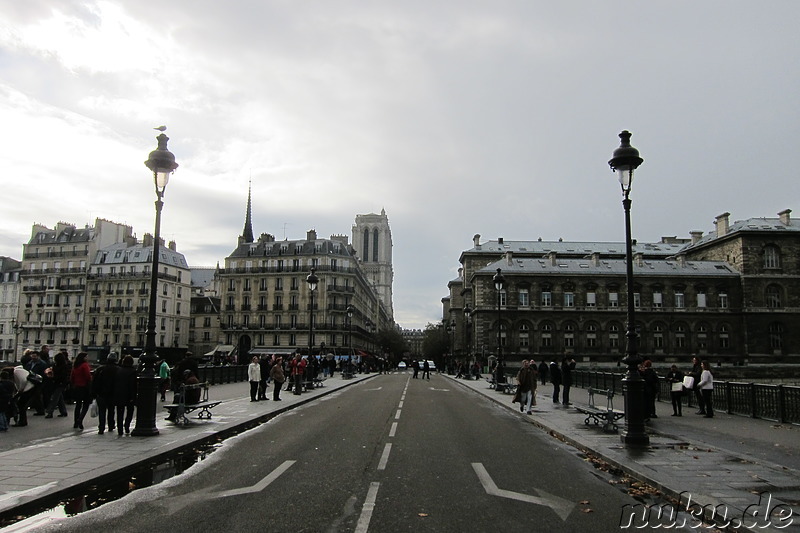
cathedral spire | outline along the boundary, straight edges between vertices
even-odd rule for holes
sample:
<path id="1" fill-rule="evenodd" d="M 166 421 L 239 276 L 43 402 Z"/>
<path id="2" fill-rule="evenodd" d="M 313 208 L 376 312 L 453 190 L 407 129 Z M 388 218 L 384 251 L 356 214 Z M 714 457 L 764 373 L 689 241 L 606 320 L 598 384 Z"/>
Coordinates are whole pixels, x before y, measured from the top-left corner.
<path id="1" fill-rule="evenodd" d="M 242 236 L 243 242 L 248 243 L 254 243 L 254 236 L 252 226 L 251 191 L 252 187 L 252 183 L 250 180 L 248 190 L 248 197 L 247 204 L 246 217 Z"/>

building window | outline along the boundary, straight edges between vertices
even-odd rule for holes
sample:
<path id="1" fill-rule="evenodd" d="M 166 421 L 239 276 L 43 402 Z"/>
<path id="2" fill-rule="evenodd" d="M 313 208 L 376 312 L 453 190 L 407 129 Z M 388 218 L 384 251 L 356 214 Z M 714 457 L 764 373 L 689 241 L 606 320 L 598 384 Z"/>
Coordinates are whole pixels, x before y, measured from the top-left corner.
<path id="1" fill-rule="evenodd" d="M 499 304 L 502 308 L 503 307 L 507 305 L 507 295 L 505 291 L 501 291 L 499 294 Z"/>
<path id="2" fill-rule="evenodd" d="M 275 279 L 275 289 L 278 290 L 282 290 L 283 288 L 283 279 L 279 277 Z"/>
<path id="3" fill-rule="evenodd" d="M 774 349 L 782 349 L 782 342 L 783 326 L 779 323 L 774 323 L 769 325 L 769 336 L 770 348 Z"/>
<path id="4" fill-rule="evenodd" d="M 609 295 L 609 307 L 615 308 L 619 306 L 619 294 L 616 292 L 610 292 Z"/>
<path id="5" fill-rule="evenodd" d="M 596 307 L 596 293 L 594 292 L 588 292 L 586 295 L 586 303 L 587 307 Z"/>
<path id="6" fill-rule="evenodd" d="M 637 292 L 636 291 L 633 295 L 634 305 L 635 308 L 640 308 L 641 304 L 641 294 Z"/>
<path id="7" fill-rule="evenodd" d="M 685 327 L 682 325 L 677 325 L 675 329 L 676 330 L 675 339 L 675 348 L 686 349 L 686 338 Z"/>
<path id="8" fill-rule="evenodd" d="M 662 308 L 663 302 L 663 296 L 661 291 L 656 291 L 654 292 L 653 293 L 653 308 Z"/>
<path id="9" fill-rule="evenodd" d="M 728 308 L 729 306 L 728 296 L 727 293 L 722 293 L 721 291 L 718 296 L 718 300 L 719 308 Z"/>
<path id="10" fill-rule="evenodd" d="M 780 288 L 774 285 L 772 285 L 766 288 L 766 303 L 767 307 L 774 308 L 781 307 L 781 299 Z"/>
<path id="11" fill-rule="evenodd" d="M 706 306 L 706 296 L 705 292 L 698 292 L 697 295 L 697 307 L 700 308 L 705 308 Z"/>
<path id="12" fill-rule="evenodd" d="M 719 348 L 726 349 L 730 347 L 729 334 L 729 330 L 727 325 L 721 325 L 719 329 Z"/>
<path id="13" fill-rule="evenodd" d="M 552 293 L 549 291 L 543 291 L 541 294 L 541 306 L 546 307 L 551 307 L 552 305 Z"/>
<path id="14" fill-rule="evenodd" d="M 506 330 L 506 326 L 503 322 L 499 324 L 500 336 L 500 345 L 504 347 L 505 346 L 506 346 L 507 337 Z"/>
<path id="15" fill-rule="evenodd" d="M 777 246 L 769 245 L 764 248 L 764 268 L 769 269 L 775 269 L 780 268 L 781 260 L 780 255 L 780 251 Z"/>
<path id="16" fill-rule="evenodd" d="M 564 295 L 564 307 L 574 307 L 574 293 L 570 292 L 565 292 Z"/>
<path id="17" fill-rule="evenodd" d="M 541 347 L 546 348 L 552 347 L 552 326 L 549 324 L 544 324 L 541 328 L 542 333 L 541 334 Z"/>
<path id="18" fill-rule="evenodd" d="M 677 292 L 675 294 L 675 308 L 676 308 L 680 309 L 685 307 L 685 297 L 683 293 Z"/>
<path id="19" fill-rule="evenodd" d="M 663 326 L 659 324 L 655 324 L 653 328 L 653 345 L 655 349 L 663 349 L 664 345 Z"/>
<path id="20" fill-rule="evenodd" d="M 522 307 L 529 307 L 530 303 L 529 300 L 529 296 L 528 289 L 521 289 L 519 293 L 519 305 Z"/>
<path id="21" fill-rule="evenodd" d="M 519 329 L 519 343 L 520 347 L 526 348 L 530 346 L 529 337 L 529 333 L 530 327 L 526 324 L 522 324 Z"/>
<path id="22" fill-rule="evenodd" d="M 564 344 L 563 344 L 565 348 L 573 348 L 575 344 L 574 343 L 574 326 L 570 324 L 566 324 L 564 328 Z"/>
<path id="23" fill-rule="evenodd" d="M 597 348 L 597 327 L 593 324 L 589 324 L 586 328 L 586 346 L 590 348 Z"/>
<path id="24" fill-rule="evenodd" d="M 619 348 L 620 344 L 619 335 L 619 327 L 616 325 L 609 325 L 609 346 L 612 348 Z"/>

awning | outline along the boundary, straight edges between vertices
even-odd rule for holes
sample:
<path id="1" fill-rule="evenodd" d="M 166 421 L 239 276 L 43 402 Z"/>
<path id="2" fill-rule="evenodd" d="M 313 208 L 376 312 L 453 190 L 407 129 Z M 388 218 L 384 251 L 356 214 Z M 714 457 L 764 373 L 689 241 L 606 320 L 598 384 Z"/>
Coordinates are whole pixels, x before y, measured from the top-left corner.
<path id="1" fill-rule="evenodd" d="M 208 356 L 213 356 L 221 353 L 226 354 L 230 353 L 234 350 L 235 346 L 233 345 L 218 345 L 210 352 L 203 355 Z"/>
<path id="2" fill-rule="evenodd" d="M 249 355 L 253 356 L 270 355 L 277 355 L 281 356 L 292 355 L 296 353 L 296 349 L 287 349 L 265 348 L 253 348 L 249 350 Z"/>

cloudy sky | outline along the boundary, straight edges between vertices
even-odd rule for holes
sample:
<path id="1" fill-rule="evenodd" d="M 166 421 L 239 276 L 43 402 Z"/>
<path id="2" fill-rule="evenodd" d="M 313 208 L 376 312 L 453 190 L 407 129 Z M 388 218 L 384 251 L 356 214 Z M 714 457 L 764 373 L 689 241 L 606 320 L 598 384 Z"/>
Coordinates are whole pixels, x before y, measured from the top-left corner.
<path id="1" fill-rule="evenodd" d="M 771 216 L 788 207 L 800 211 L 800 104 L 800 1 L 759 2 L 727 0 L 626 2 L 503 0 L 490 1 L 184 0 L 161 1 L 27 0 L 5 3 L 0 13 L 0 165 L 3 187 L 0 208 L 0 255 L 19 258 L 35 221 L 52 228 L 59 220 L 84 225 L 99 217 L 131 224 L 139 237 L 153 229 L 153 181 L 143 163 L 155 145 L 155 126 L 167 124 L 171 150 L 180 164 L 166 192 L 162 235 L 175 241 L 192 266 L 212 266 L 229 254 L 242 230 L 248 182 L 252 178 L 254 231 L 296 240 L 313 227 L 320 235 L 349 234 L 356 214 L 387 211 L 394 236 L 395 320 L 409 329 L 439 320 L 447 282 L 457 276 L 459 252 L 471 247 L 473 234 L 510 240 L 622 241 L 624 232 L 620 188 L 607 164 L 622 129 L 629 129 L 644 160 L 632 192 L 634 237 L 643 242 L 713 228 L 713 217 L 728 210 L 733 220 Z"/>

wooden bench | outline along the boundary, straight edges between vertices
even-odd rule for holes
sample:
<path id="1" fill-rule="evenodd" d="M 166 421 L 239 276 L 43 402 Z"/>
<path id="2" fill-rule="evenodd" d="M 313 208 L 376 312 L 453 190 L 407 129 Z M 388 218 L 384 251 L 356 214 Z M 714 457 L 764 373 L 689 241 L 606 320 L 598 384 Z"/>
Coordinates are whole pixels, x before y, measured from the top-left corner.
<path id="1" fill-rule="evenodd" d="M 588 426 L 592 421 L 596 425 L 602 424 L 604 432 L 617 432 L 618 428 L 616 421 L 624 417 L 624 412 L 613 408 L 613 402 L 614 392 L 610 390 L 595 389 L 590 387 L 588 390 L 589 405 L 574 405 L 575 409 L 586 416 L 584 423 Z M 594 400 L 595 394 L 604 395 L 607 399 L 605 408 L 597 407 Z"/>
<path id="2" fill-rule="evenodd" d="M 181 385 L 178 394 L 178 402 L 161 406 L 169 412 L 168 420 L 180 425 L 189 425 L 188 414 L 194 411 L 199 410 L 197 418 L 207 420 L 212 418 L 211 410 L 222 402 L 220 401 L 208 401 L 209 382 L 186 385 Z M 201 400 L 196 403 L 186 403 L 186 392 L 195 389 L 201 389 Z"/>
<path id="3" fill-rule="evenodd" d="M 497 383 L 493 375 L 485 379 L 489 384 L 489 389 L 494 389 L 505 394 L 516 394 L 518 384 L 514 382 L 507 379 L 501 383 Z"/>

